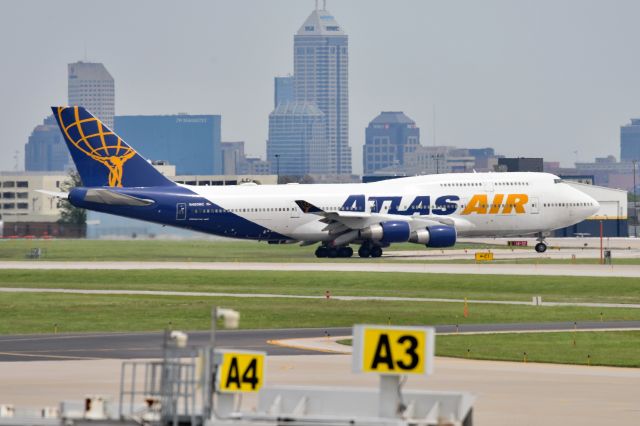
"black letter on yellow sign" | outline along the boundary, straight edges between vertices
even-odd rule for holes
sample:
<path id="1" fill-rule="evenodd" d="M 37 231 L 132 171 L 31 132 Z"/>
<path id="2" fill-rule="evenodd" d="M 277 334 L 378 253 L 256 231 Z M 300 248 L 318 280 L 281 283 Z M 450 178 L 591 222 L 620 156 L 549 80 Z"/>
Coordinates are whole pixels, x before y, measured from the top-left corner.
<path id="1" fill-rule="evenodd" d="M 255 389 L 258 383 L 257 372 L 257 362 L 254 357 L 249 364 L 242 377 L 242 381 L 245 383 L 250 383 L 253 389 Z"/>
<path id="2" fill-rule="evenodd" d="M 398 343 L 402 344 L 409 341 L 409 346 L 406 350 L 406 354 L 410 356 L 411 360 L 410 364 L 405 364 L 402 360 L 397 362 L 398 368 L 405 370 L 412 370 L 418 366 L 419 361 L 419 357 L 416 351 L 418 344 L 418 340 L 414 336 L 408 335 L 404 335 L 398 339 Z"/>
<path id="3" fill-rule="evenodd" d="M 375 351 L 371 369 L 374 370 L 378 368 L 378 364 L 385 364 L 389 370 L 394 370 L 394 365 L 388 334 L 381 334 Z"/>
<path id="4" fill-rule="evenodd" d="M 237 358 L 233 357 L 231 360 L 228 377 L 227 378 L 227 382 L 225 386 L 228 389 L 231 383 L 234 383 L 239 390 L 241 386 L 240 377 Z"/>

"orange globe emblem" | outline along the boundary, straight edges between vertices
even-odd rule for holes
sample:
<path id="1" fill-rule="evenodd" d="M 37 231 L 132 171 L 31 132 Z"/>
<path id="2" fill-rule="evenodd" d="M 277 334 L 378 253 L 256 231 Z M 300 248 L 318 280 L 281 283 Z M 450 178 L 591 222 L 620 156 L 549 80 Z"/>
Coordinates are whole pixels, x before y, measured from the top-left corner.
<path id="1" fill-rule="evenodd" d="M 63 123 L 62 127 L 67 140 L 80 151 L 92 159 L 104 165 L 109 171 L 108 183 L 110 187 L 122 187 L 123 167 L 128 160 L 136 155 L 136 151 L 124 144 L 121 138 L 104 126 L 100 120 L 91 116 L 81 119 L 78 107 L 59 107 L 57 111 L 59 122 Z M 67 123 L 63 119 L 62 112 L 73 108 L 73 122 L 69 121 L 66 115 Z"/>

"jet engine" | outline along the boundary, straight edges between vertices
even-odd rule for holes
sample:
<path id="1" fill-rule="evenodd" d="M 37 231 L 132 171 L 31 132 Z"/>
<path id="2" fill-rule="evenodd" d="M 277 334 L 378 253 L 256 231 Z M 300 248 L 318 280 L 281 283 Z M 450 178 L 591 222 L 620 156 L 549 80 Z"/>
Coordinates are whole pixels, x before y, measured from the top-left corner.
<path id="1" fill-rule="evenodd" d="M 379 224 L 371 225 L 368 227 L 360 230 L 360 238 L 364 239 L 368 239 L 385 243 L 408 242 L 411 232 L 409 224 L 403 221 L 387 221 Z"/>
<path id="2" fill-rule="evenodd" d="M 423 244 L 427 247 L 437 248 L 454 246 L 458 235 L 454 227 L 443 225 L 435 225 L 420 229 L 411 232 L 409 240 L 411 243 Z"/>

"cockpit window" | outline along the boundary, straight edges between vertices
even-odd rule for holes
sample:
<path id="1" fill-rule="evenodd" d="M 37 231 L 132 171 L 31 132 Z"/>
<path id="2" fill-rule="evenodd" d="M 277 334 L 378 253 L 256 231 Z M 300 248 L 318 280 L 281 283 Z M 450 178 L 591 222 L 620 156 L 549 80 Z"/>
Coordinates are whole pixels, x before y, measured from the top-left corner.
<path id="1" fill-rule="evenodd" d="M 554 183 L 562 183 L 563 181 L 563 179 L 554 179 Z"/>

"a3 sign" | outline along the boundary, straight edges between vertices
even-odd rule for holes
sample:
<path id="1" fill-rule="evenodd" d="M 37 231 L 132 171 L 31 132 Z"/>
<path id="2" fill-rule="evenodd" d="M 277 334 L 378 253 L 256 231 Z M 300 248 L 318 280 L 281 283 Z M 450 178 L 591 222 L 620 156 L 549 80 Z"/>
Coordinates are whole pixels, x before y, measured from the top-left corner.
<path id="1" fill-rule="evenodd" d="M 352 363 L 353 371 L 357 373 L 371 373 L 391 375 L 430 375 L 433 371 L 433 361 L 435 345 L 435 330 L 430 327 L 396 327 L 390 326 L 354 325 Z"/>

